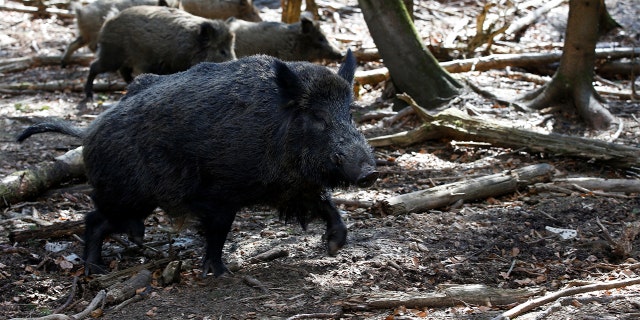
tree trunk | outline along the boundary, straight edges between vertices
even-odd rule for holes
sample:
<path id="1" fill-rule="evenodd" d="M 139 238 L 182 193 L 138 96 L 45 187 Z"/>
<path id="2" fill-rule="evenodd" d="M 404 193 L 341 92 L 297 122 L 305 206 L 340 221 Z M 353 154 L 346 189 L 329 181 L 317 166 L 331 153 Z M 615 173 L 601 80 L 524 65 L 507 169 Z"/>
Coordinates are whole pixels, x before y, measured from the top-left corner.
<path id="1" fill-rule="evenodd" d="M 300 20 L 301 10 L 301 6 L 302 0 L 281 0 L 282 14 L 281 18 L 281 22 L 290 24 L 296 22 Z"/>
<path id="2" fill-rule="evenodd" d="M 551 82 L 537 90 L 523 97 L 520 102 L 523 107 L 538 110 L 553 106 L 556 103 L 561 103 L 561 107 L 577 112 L 586 123 L 595 129 L 606 129 L 616 120 L 604 106 L 604 101 L 595 91 L 592 84 L 595 60 L 595 48 L 599 33 L 599 21 L 604 0 L 571 0 L 567 27 L 564 48 L 559 68 L 553 77 Z"/>
<path id="3" fill-rule="evenodd" d="M 404 3 L 400 0 L 358 0 L 369 30 L 397 89 L 408 94 L 422 106 L 426 108 L 434 108 L 451 99 L 459 94 L 458 90 L 462 85 L 441 68 L 437 60 L 425 47 L 411 20 Z"/>

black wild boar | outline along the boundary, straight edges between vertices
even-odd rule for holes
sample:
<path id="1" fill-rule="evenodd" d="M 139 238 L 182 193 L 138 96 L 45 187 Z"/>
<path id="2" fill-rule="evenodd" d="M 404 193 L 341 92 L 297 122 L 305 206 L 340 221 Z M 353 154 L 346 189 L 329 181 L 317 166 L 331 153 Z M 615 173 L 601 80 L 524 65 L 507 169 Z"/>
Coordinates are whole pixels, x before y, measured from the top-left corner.
<path id="1" fill-rule="evenodd" d="M 108 16 L 112 16 L 124 9 L 135 6 L 146 5 L 154 5 L 169 6 L 165 0 L 98 0 L 85 6 L 76 9 L 76 17 L 79 36 L 72 42 L 68 46 L 65 51 L 61 60 L 62 67 L 66 66 L 70 58 L 74 52 L 86 45 L 93 52 L 97 50 L 98 37 L 100 29 Z"/>
<path id="2" fill-rule="evenodd" d="M 300 23 L 288 24 L 277 22 L 249 22 L 231 18 L 227 20 L 231 30 L 236 35 L 235 44 L 235 52 L 238 57 L 242 57 L 257 54 L 264 54 L 273 56 L 283 60 L 292 61 L 314 61 L 324 59 L 337 60 L 342 58 L 341 52 L 332 44 L 328 40 L 317 23 L 302 16 Z"/>
<path id="3" fill-rule="evenodd" d="M 201 63 L 184 72 L 163 76 L 145 74 L 136 78 L 121 101 L 101 114 L 85 131 L 61 122 L 36 124 L 25 130 L 17 139 L 21 142 L 32 134 L 50 131 L 60 132 L 83 138 L 83 156 L 88 178 L 94 189 L 95 210 L 86 216 L 85 253 L 86 272 L 103 272 L 101 250 L 104 238 L 114 232 L 129 232 L 139 236 L 141 222 L 158 206 L 172 215 L 191 214 L 199 218 L 204 230 L 207 245 L 203 263 L 204 274 L 211 272 L 217 276 L 227 271 L 221 257 L 224 243 L 237 211 L 243 207 L 256 204 L 266 204 L 278 209 L 282 218 L 288 221 L 295 219 L 305 228 L 310 218 L 319 217 L 325 222 L 328 253 L 333 255 L 345 244 L 347 229 L 331 197 L 331 188 L 353 184 L 362 187 L 371 186 L 378 177 L 372 152 L 364 137 L 355 127 L 350 114 L 355 61 L 353 54 L 349 51 L 337 74 L 324 67 L 306 62 L 285 62 L 269 56 L 259 55 L 223 63 Z"/>
<path id="4" fill-rule="evenodd" d="M 226 19 L 232 17 L 244 20 L 257 22 L 262 20 L 259 14 L 259 10 L 254 6 L 250 0 L 182 0 L 180 5 L 182 9 L 194 15 L 210 19 Z"/>
<path id="5" fill-rule="evenodd" d="M 131 82 L 134 75 L 144 73 L 169 74 L 185 70 L 202 61 L 221 62 L 235 59 L 233 35 L 224 21 L 207 19 L 195 16 L 175 8 L 152 6 L 137 6 L 122 10 L 119 14 L 106 20 L 100 32 L 97 58 L 91 64 L 85 88 L 86 100 L 91 100 L 93 93 L 93 81 L 98 74 L 111 71 L 118 71 L 126 82 Z"/>

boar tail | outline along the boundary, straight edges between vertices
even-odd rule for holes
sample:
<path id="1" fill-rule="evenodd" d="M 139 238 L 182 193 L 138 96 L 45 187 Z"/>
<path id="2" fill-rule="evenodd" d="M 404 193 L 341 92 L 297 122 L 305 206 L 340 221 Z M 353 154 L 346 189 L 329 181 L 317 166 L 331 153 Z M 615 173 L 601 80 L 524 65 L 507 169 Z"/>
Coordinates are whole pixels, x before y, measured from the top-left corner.
<path id="1" fill-rule="evenodd" d="M 26 139 L 35 134 L 47 132 L 55 132 L 64 134 L 79 138 L 84 138 L 84 129 L 76 127 L 67 122 L 59 120 L 50 120 L 52 121 L 43 122 L 35 124 L 30 126 L 21 133 L 17 138 L 17 142 L 22 142 Z"/>

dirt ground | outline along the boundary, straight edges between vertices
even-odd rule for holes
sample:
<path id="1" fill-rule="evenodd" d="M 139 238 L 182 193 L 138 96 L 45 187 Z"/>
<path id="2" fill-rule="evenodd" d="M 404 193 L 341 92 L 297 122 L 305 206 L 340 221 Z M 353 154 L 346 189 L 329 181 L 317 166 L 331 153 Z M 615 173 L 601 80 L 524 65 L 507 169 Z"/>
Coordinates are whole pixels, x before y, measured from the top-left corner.
<path id="1" fill-rule="evenodd" d="M 225 246 L 224 257 L 235 273 L 218 278 L 199 276 L 204 244 L 193 223 L 188 222 L 176 233 L 171 220 L 161 210 L 146 220 L 145 244 L 154 249 L 140 250 L 127 242 L 107 241 L 102 251 L 114 272 L 171 255 L 182 262 L 181 282 L 162 286 L 159 280 L 161 269 L 153 270 L 153 284 L 140 292 L 142 299 L 116 310 L 110 305 L 92 316 L 109 319 L 278 319 L 313 314 L 310 318 L 396 319 L 490 319 L 514 305 L 472 304 L 462 301 L 451 307 L 418 307 L 411 305 L 365 310 L 347 308 L 348 302 L 363 301 L 374 295 L 429 294 L 450 285 L 482 284 L 497 289 L 536 288 L 545 293 L 585 283 L 626 279 L 638 276 L 640 239 L 629 242 L 634 247 L 629 257 L 615 257 L 595 220 L 599 219 L 615 240 L 621 237 L 622 229 L 638 221 L 640 198 L 635 194 L 605 194 L 574 190 L 564 192 L 525 187 L 516 193 L 401 216 L 383 216 L 363 203 L 376 203 L 391 196 L 538 163 L 553 164 L 556 177 L 638 178 L 638 169 L 622 169 L 581 158 L 570 158 L 449 140 L 437 140 L 406 147 L 375 148 L 381 176 L 372 188 L 335 190 L 334 197 L 345 201 L 340 205 L 350 232 L 348 243 L 335 258 L 327 255 L 322 240 L 323 224 L 313 222 L 306 231 L 278 220 L 275 211 L 261 207 L 246 208 L 239 214 Z M 35 199 L 4 208 L 0 222 L 0 318 L 38 317 L 53 313 L 73 291 L 72 303 L 60 313 L 74 314 L 83 310 L 99 290 L 87 286 L 91 278 L 82 276 L 82 245 L 76 237 L 9 242 L 9 233 L 79 219 L 93 207 L 82 181 L 72 181 Z M 19 83 L 48 83 L 60 80 L 77 89 L 85 80 L 88 66 L 72 65 L 64 69 L 57 66 L 39 66 L 0 75 L 0 178 L 51 159 L 79 145 L 76 139 L 53 134 L 36 136 L 21 145 L 14 142 L 15 136 L 27 126 L 44 117 L 61 117 L 83 126 L 122 96 L 122 92 L 102 92 L 90 114 L 79 115 L 76 108 L 83 95 L 75 89 L 53 91 L 6 89 L 5 85 Z M 60 55 L 77 31 L 73 19 L 54 16 L 33 18 L 31 14 L 3 11 L 0 23 L 0 60 L 35 55 Z M 415 1 L 416 27 L 427 43 L 436 46 L 452 38 L 454 44 L 464 44 L 472 34 L 481 5 L 474 1 L 439 1 Z M 592 132 L 576 119 L 562 114 L 525 114 L 496 104 L 472 92 L 465 92 L 448 105 L 489 119 L 532 130 L 606 139 L 616 132 Z M 636 319 L 640 314 L 640 285 L 578 295 L 543 316 L 549 319 Z M 319 1 L 324 29 L 343 50 L 374 46 L 355 0 Z M 525 31 L 519 42 L 503 41 L 494 44 L 493 52 L 540 52 L 561 48 L 568 7 L 566 3 L 551 12 Z M 611 14 L 625 29 L 613 31 L 601 41 L 603 47 L 640 45 L 640 5 L 636 0 L 606 1 Z M 505 70 L 456 74 L 502 96 L 516 96 L 533 89 L 537 85 L 510 77 Z M 636 147 L 640 144 L 639 103 L 607 94 L 609 110 L 625 124 L 616 142 Z M 360 88 L 357 115 L 392 111 L 393 101 L 382 99 L 382 85 Z M 392 127 L 384 127 L 380 119 L 357 122 L 368 137 L 415 128 L 421 120 L 409 115 Z M 630 90 L 630 78 L 596 78 L 596 89 Z M 279 20 L 279 0 L 254 1 L 266 20 Z M 249 258 L 271 249 L 283 249 L 288 255 L 268 262 L 252 263 Z M 549 231 L 548 227 L 575 230 L 576 236 L 567 240 Z M 382 66 L 380 61 L 359 63 L 359 71 Z M 523 1 L 512 1 L 523 8 L 511 15 L 522 16 L 531 10 Z M 522 317 L 531 320 L 550 306 L 546 304 Z M 120 82 L 117 75 L 101 75 L 97 81 Z M 18 2 L 0 0 L 0 4 L 14 5 Z"/>

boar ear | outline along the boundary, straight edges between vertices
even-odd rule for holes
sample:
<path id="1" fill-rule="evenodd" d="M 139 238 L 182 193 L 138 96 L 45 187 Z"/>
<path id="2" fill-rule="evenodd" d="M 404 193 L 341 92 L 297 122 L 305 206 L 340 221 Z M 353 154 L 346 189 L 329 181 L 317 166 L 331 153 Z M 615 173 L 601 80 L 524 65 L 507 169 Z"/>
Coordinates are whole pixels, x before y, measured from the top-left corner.
<path id="1" fill-rule="evenodd" d="M 300 20 L 301 24 L 302 33 L 305 34 L 306 34 L 310 33 L 313 29 L 314 28 L 313 21 L 309 19 L 309 18 L 305 16 L 301 16 Z"/>
<path id="2" fill-rule="evenodd" d="M 355 70 L 356 68 L 356 61 L 355 57 L 350 49 L 348 49 L 347 54 L 345 60 L 338 70 L 338 75 L 340 76 L 348 82 L 351 83 L 353 82 Z"/>
<path id="3" fill-rule="evenodd" d="M 204 43 L 210 40 L 215 38 L 216 32 L 216 30 L 214 26 L 209 22 L 204 22 L 200 24 L 200 26 L 198 36 L 198 40 L 202 43 Z"/>
<path id="4" fill-rule="evenodd" d="M 302 93 L 303 93 L 303 89 L 299 78 L 287 65 L 287 64 L 279 60 L 274 60 L 275 66 L 274 65 L 275 72 L 276 82 L 280 90 L 280 94 L 283 101 L 287 104 L 292 101 L 297 101 Z"/>

